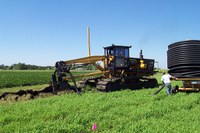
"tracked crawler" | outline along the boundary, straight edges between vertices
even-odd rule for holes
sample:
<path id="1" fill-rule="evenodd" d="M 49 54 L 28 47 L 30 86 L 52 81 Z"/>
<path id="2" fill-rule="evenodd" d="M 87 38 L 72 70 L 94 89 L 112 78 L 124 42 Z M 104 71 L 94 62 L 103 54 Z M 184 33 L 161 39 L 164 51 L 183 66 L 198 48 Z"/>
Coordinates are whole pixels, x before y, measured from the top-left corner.
<path id="1" fill-rule="evenodd" d="M 153 78 L 149 78 L 154 74 L 154 59 L 147 59 L 143 58 L 142 50 L 139 58 L 134 58 L 130 57 L 129 50 L 132 46 L 123 46 L 117 45 L 111 44 L 113 45 L 104 48 L 104 55 L 96 56 L 90 56 L 73 60 L 63 61 L 56 62 L 56 70 L 52 76 L 53 91 L 57 91 L 60 89 L 69 89 L 70 87 L 68 80 L 73 80 L 75 90 L 79 93 L 79 89 L 83 89 L 87 86 L 91 86 L 97 88 L 97 90 L 106 92 L 111 91 L 119 90 L 123 88 L 135 89 L 139 89 L 144 87 L 147 88 L 153 88 L 158 85 L 157 80 Z M 92 72 L 94 73 L 85 74 L 74 76 L 71 74 L 70 69 L 73 66 L 83 66 L 88 64 L 93 65 L 100 71 Z M 77 78 L 83 78 L 78 81 L 78 88 L 75 80 Z"/>

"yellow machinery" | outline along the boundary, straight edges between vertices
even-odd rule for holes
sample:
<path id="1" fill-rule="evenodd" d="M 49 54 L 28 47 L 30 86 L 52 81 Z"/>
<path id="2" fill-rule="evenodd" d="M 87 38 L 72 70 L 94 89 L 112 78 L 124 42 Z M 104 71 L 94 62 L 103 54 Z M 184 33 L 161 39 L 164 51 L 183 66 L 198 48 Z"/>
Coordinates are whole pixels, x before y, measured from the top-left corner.
<path id="1" fill-rule="evenodd" d="M 79 78 L 84 77 L 84 79 L 78 80 L 79 88 L 83 88 L 88 85 L 95 87 L 100 91 L 112 91 L 122 89 L 122 88 L 139 89 L 143 87 L 152 88 L 158 85 L 157 80 L 153 78 L 149 78 L 154 74 L 154 59 L 144 59 L 141 50 L 139 58 L 131 58 L 129 54 L 129 50 L 132 46 L 120 46 L 114 44 L 108 47 L 104 47 L 104 55 L 100 56 L 90 56 L 73 60 L 63 61 L 56 62 L 56 70 L 52 76 L 53 90 L 56 91 L 60 89 L 67 89 L 71 88 L 68 82 L 69 79 L 73 79 L 72 80 L 77 91 L 78 91 L 76 83 L 74 78 Z M 70 73 L 70 67 L 78 65 L 87 65 L 89 64 L 95 66 L 99 71 L 93 73 L 85 74 L 74 76 Z"/>

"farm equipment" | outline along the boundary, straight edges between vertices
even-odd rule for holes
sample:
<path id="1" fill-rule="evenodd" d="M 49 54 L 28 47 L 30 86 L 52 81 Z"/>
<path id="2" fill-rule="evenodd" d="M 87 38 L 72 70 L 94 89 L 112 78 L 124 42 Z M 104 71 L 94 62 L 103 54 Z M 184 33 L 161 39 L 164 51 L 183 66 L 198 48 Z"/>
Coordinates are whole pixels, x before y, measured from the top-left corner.
<path id="1" fill-rule="evenodd" d="M 79 88 L 84 88 L 87 86 L 91 86 L 97 88 L 97 90 L 106 92 L 119 90 L 123 88 L 138 89 L 145 87 L 146 88 L 155 88 L 158 84 L 156 79 L 150 77 L 155 73 L 154 68 L 154 59 L 147 59 L 143 58 L 142 50 L 141 49 L 139 58 L 134 58 L 130 57 L 129 50 L 132 46 L 123 46 L 117 45 L 111 44 L 113 45 L 104 48 L 104 55 L 98 56 L 90 56 L 82 58 L 72 60 L 64 61 L 60 61 L 55 64 L 56 69 L 52 77 L 52 81 L 53 91 L 55 92 L 59 90 L 65 89 L 69 89 L 71 88 L 68 80 L 72 80 L 75 88 L 78 93 Z M 73 76 L 70 71 L 71 67 L 89 65 L 94 65 L 99 71 L 91 73 Z M 83 78 L 78 81 L 79 86 L 78 88 L 75 79 L 77 78 Z"/>
<path id="2" fill-rule="evenodd" d="M 167 50 L 168 58 L 168 63 L 169 73 L 175 77 L 176 77 L 176 80 L 181 81 L 182 81 L 183 85 L 179 88 L 177 85 L 173 91 L 176 92 L 181 91 L 185 91 L 189 92 L 190 91 L 195 92 L 199 92 L 200 90 L 200 61 L 200 54 L 199 56 L 200 48 L 200 40 L 188 40 L 186 41 L 182 41 L 171 44 L 168 47 L 168 52 Z"/>

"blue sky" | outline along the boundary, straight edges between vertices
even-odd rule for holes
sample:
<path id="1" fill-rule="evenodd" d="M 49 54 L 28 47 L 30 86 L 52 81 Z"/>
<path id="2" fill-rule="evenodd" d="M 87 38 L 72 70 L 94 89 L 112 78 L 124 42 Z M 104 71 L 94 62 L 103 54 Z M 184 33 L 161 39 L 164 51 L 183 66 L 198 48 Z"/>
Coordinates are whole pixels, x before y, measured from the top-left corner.
<path id="1" fill-rule="evenodd" d="M 140 49 L 142 49 L 145 58 L 152 58 L 159 62 L 159 67 L 163 68 L 167 68 L 167 53 L 168 45 L 174 42 L 190 39 L 200 39 L 200 18 L 198 14 L 200 13 L 200 0 L 0 0 L 0 64 L 10 65 L 18 62 L 45 66 L 46 65 L 54 65 L 56 61 L 72 59 L 87 56 L 87 38 L 86 29 L 88 25 L 91 30 L 91 51 L 92 55 L 103 55 L 103 47 L 113 44 L 124 45 L 133 45 L 130 51 L 132 57 L 138 57 Z"/>

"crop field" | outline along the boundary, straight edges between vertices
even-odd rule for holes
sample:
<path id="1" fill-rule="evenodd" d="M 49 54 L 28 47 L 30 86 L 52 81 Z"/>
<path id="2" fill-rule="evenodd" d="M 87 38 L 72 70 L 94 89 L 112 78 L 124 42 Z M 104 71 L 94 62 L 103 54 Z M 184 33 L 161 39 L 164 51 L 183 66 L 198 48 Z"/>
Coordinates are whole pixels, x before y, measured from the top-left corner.
<path id="1" fill-rule="evenodd" d="M 8 70 L 1 70 L 0 73 L 0 88 L 6 87 L 4 88 L 19 86 L 26 86 L 42 84 L 48 84 L 50 82 L 51 74 L 54 72 L 52 71 L 41 71 L 33 70 L 29 71 L 23 70 Z"/>
<path id="2" fill-rule="evenodd" d="M 0 70 L 0 88 L 4 88 L 20 86 L 29 86 L 34 85 L 49 84 L 51 81 L 51 75 L 52 75 L 54 71 L 52 70 Z M 75 75 L 83 73 L 86 73 L 84 72 L 78 71 L 73 72 L 73 71 L 71 72 Z"/>
<path id="3" fill-rule="evenodd" d="M 0 132 L 64 132 L 69 133 L 92 132 L 91 128 L 94 123 L 96 124 L 96 128 L 94 132 L 112 133 L 116 133 L 120 132 L 124 133 L 135 132 L 157 132 L 161 133 L 165 132 L 180 133 L 196 133 L 200 132 L 199 126 L 200 124 L 200 116 L 199 112 L 200 108 L 200 98 L 199 93 L 179 93 L 169 96 L 166 95 L 165 89 L 156 95 L 151 96 L 158 88 L 151 89 L 131 90 L 127 89 L 120 91 L 105 93 L 93 91 L 84 92 L 81 96 L 75 93 L 55 95 L 43 98 L 39 98 L 32 100 L 26 100 L 19 102 L 6 102 L 0 104 Z M 38 89 L 45 86 L 45 85 L 37 85 L 26 87 L 22 87 L 2 88 L 1 91 L 25 89 L 25 88 L 32 89 Z M 177 84 L 181 85 L 181 83 L 173 80 L 173 85 Z M 161 74 L 159 74 L 155 76 L 160 81 Z"/>

